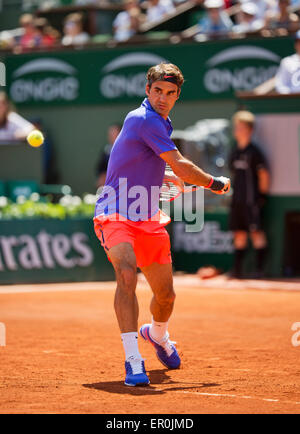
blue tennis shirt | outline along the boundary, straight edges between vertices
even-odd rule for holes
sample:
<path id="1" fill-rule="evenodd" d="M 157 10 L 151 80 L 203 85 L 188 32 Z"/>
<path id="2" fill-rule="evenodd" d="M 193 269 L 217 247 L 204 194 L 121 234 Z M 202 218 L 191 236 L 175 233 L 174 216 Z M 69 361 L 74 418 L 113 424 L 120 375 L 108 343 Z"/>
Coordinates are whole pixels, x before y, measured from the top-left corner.
<path id="1" fill-rule="evenodd" d="M 123 127 L 112 148 L 109 161 L 105 185 L 96 204 L 95 216 L 107 216 L 117 213 L 132 221 L 146 221 L 159 211 L 159 190 L 162 185 L 166 164 L 159 155 L 165 152 L 177 149 L 170 137 L 173 130 L 170 118 L 166 120 L 156 112 L 146 98 L 139 108 L 128 113 L 125 119 Z"/>

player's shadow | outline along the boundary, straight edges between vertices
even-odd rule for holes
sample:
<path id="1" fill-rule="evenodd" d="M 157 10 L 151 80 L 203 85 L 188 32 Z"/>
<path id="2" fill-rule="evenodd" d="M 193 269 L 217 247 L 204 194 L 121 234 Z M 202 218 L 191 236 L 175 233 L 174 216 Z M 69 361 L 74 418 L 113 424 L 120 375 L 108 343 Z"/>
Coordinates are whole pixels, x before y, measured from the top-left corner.
<path id="1" fill-rule="evenodd" d="M 196 383 L 187 383 L 172 381 L 168 375 L 167 375 L 170 371 L 166 369 L 160 369 L 158 370 L 154 370 L 149 372 L 150 385 L 142 387 L 131 387 L 125 386 L 123 382 L 119 381 L 112 381 L 95 383 L 87 384 L 83 384 L 83 387 L 94 389 L 117 394 L 127 394 L 139 396 L 144 395 L 161 395 L 171 391 L 176 391 L 196 389 L 221 386 L 217 383 L 206 383 L 202 382 Z M 161 385 L 163 389 L 160 388 Z"/>

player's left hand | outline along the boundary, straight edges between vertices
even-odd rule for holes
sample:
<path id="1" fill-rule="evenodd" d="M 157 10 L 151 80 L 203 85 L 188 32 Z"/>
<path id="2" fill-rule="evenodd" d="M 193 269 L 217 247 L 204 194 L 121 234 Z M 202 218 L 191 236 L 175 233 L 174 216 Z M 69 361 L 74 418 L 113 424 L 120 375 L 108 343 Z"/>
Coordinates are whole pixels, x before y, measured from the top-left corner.
<path id="1" fill-rule="evenodd" d="M 213 193 L 218 194 L 225 194 L 229 192 L 231 184 L 230 183 L 230 179 L 226 177 L 220 176 L 222 177 L 214 177 L 213 183 L 212 184 L 210 188 Z"/>

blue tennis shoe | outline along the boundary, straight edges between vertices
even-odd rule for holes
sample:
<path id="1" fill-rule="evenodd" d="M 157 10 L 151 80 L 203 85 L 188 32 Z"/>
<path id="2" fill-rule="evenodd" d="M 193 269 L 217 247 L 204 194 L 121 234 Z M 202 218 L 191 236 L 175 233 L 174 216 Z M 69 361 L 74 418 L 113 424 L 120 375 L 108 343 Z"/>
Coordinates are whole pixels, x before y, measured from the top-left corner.
<path id="1" fill-rule="evenodd" d="M 125 385 L 130 386 L 145 386 L 149 384 L 150 382 L 146 373 L 144 362 L 142 359 L 130 359 L 125 361 L 125 370 L 126 372 Z"/>
<path id="2" fill-rule="evenodd" d="M 154 347 L 158 358 L 161 363 L 169 369 L 179 369 L 181 362 L 179 355 L 175 346 L 173 342 L 169 340 L 169 334 L 167 333 L 165 338 L 163 342 L 159 343 L 154 341 L 150 335 L 150 330 L 151 324 L 144 324 L 140 329 L 140 334 L 143 339 L 151 343 Z"/>

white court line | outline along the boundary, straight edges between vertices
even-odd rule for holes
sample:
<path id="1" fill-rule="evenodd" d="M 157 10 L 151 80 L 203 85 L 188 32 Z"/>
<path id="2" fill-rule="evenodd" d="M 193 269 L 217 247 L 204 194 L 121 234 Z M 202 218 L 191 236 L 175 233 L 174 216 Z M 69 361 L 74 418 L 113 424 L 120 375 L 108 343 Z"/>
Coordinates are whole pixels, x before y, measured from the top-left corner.
<path id="1" fill-rule="evenodd" d="M 183 286 L 182 291 L 187 288 L 191 290 L 200 289 L 235 290 L 244 291 L 244 290 L 277 291 L 285 292 L 300 291 L 300 282 L 286 281 L 277 281 L 273 280 L 265 281 L 245 280 L 241 281 L 237 280 L 228 280 L 222 276 L 206 280 L 200 280 L 197 276 L 193 275 L 176 276 L 175 274 L 174 279 L 175 290 L 177 286 Z M 26 284 L 6 285 L 0 286 L 0 294 L 34 293 L 43 292 L 60 292 L 83 291 L 92 291 L 115 290 L 116 285 L 115 281 L 99 282 L 78 282 L 56 283 Z M 142 274 L 138 274 L 138 289 L 144 290 L 149 288 L 145 278 Z"/>
<path id="2" fill-rule="evenodd" d="M 116 281 L 109 281 L 105 282 L 101 281 L 102 282 L 78 282 L 56 283 L 27 284 L 19 285 L 6 285 L 0 286 L 0 294 L 8 294 L 31 293 L 61 292 L 88 291 L 114 291 L 116 288 Z M 148 283 L 144 282 L 139 282 L 138 286 L 138 290 L 144 290 L 149 289 Z"/>
<path id="3" fill-rule="evenodd" d="M 175 285 L 180 285 L 186 287 L 201 289 L 214 289 L 221 290 L 219 289 L 236 290 L 249 290 L 272 291 L 288 291 L 295 292 L 300 291 L 300 281 L 293 281 L 285 280 L 287 281 L 267 280 L 255 280 L 251 279 L 247 280 L 245 279 L 241 280 L 224 278 L 223 276 L 218 276 L 214 278 L 201 280 L 195 275 L 188 275 L 186 276 L 175 276 L 174 281 Z"/>
<path id="4" fill-rule="evenodd" d="M 99 291 L 110 290 L 115 289 L 115 282 L 87 282 L 81 283 L 75 282 L 77 283 L 65 283 L 43 284 L 21 285 L 6 285 L 2 287 L 0 285 L 0 294 L 7 294 L 30 293 L 58 292 L 88 291 Z"/>
<path id="5" fill-rule="evenodd" d="M 175 393 L 187 394 L 191 394 L 204 396 L 219 397 L 225 397 L 241 399 L 246 399 L 259 400 L 269 402 L 276 402 L 284 404 L 289 404 L 300 405 L 300 402 L 286 401 L 281 401 L 278 399 L 262 398 L 258 397 L 246 396 L 230 394 L 226 394 L 210 393 L 203 392 L 183 391 L 175 391 Z"/>

